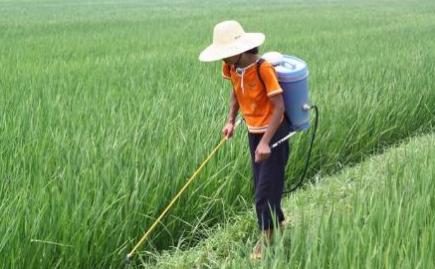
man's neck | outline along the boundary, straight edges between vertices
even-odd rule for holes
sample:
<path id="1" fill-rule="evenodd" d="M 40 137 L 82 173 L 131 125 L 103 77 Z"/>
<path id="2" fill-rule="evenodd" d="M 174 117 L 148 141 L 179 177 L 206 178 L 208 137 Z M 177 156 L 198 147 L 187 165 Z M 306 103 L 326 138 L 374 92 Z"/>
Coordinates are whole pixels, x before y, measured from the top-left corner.
<path id="1" fill-rule="evenodd" d="M 244 53 L 243 53 L 241 57 L 238 65 L 236 66 L 243 68 L 244 68 L 254 63 L 258 60 L 258 56 L 256 54 Z"/>

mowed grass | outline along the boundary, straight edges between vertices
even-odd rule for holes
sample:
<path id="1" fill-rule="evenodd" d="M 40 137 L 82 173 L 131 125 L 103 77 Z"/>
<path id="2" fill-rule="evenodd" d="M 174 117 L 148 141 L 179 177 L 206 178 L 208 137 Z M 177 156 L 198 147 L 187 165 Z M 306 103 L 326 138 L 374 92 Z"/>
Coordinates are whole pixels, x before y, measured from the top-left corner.
<path id="1" fill-rule="evenodd" d="M 432 131 L 435 118 L 435 95 L 433 77 L 435 70 L 435 4 L 431 1 L 368 1 L 363 4 L 356 1 L 268 1 L 212 2 L 174 1 L 2 1 L 0 6 L 0 264 L 6 268 L 118 268 L 131 248 L 219 140 L 226 115 L 230 86 L 220 78 L 220 64 L 202 64 L 197 61 L 198 53 L 210 43 L 212 28 L 219 21 L 232 18 L 240 21 L 248 31 L 260 31 L 268 35 L 262 51 L 276 50 L 303 58 L 309 65 L 311 98 L 321 109 L 319 130 L 309 175 L 332 173 L 411 135 Z M 228 143 L 208 165 L 143 247 L 147 251 L 161 250 L 176 245 L 189 247 L 205 236 L 203 229 L 236 215 L 252 201 L 250 164 L 248 155 L 245 128 L 240 128 L 232 141 Z M 294 147 L 288 167 L 289 183 L 302 173 L 308 135 L 302 135 L 292 143 Z"/>
<path id="2" fill-rule="evenodd" d="M 176 249 L 154 257 L 156 263 L 142 264 L 146 268 L 435 268 L 435 262 L 435 211 L 435 166 L 433 161 L 435 157 L 435 134 L 425 136 L 413 138 L 382 154 L 369 159 L 354 167 L 344 169 L 337 175 L 321 178 L 313 185 L 306 187 L 284 202 L 284 206 L 289 224 L 283 235 L 275 237 L 275 244 L 266 251 L 265 259 L 258 261 L 251 261 L 249 255 L 258 235 L 254 232 L 256 227 L 256 221 L 253 213 L 238 216 L 210 232 L 210 237 L 188 251 Z"/>

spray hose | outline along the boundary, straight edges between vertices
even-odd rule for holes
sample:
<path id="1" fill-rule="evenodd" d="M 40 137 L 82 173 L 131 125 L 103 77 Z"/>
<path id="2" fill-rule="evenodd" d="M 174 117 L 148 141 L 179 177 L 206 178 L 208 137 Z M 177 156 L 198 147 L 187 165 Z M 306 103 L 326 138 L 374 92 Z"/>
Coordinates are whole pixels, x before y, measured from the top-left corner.
<path id="1" fill-rule="evenodd" d="M 315 139 L 316 131 L 317 133 L 318 121 L 319 113 L 317 105 L 313 105 L 308 108 L 309 109 L 314 109 L 315 113 L 315 117 L 314 120 L 315 120 L 311 138 L 307 155 L 307 157 L 304 168 L 303 173 L 298 183 L 289 190 L 283 192 L 283 195 L 292 193 L 293 192 L 300 187 L 301 187 L 306 176 L 308 169 L 312 151 L 312 147 Z"/>

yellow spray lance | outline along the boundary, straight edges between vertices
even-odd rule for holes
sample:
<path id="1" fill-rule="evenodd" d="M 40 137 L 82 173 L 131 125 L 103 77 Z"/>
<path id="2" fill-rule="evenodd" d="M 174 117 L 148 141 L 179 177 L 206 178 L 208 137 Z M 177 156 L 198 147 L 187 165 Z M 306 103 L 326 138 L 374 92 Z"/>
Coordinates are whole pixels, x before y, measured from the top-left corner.
<path id="1" fill-rule="evenodd" d="M 225 142 L 227 138 L 223 138 L 219 143 L 197 169 L 192 176 L 188 179 L 186 183 L 174 197 L 159 216 L 145 233 L 143 236 L 133 248 L 127 255 L 126 259 L 128 263 L 138 249 L 143 243 L 155 228 L 176 201 L 187 188 L 199 173 L 206 164 L 214 155 L 217 151 Z M 242 120 L 240 119 L 236 122 L 234 130 L 240 124 Z"/>

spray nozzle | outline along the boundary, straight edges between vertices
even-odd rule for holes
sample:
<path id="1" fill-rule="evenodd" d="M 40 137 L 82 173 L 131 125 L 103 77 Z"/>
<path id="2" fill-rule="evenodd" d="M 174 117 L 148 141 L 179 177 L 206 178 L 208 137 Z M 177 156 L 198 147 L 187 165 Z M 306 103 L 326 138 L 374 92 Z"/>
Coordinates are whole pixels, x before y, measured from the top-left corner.
<path id="1" fill-rule="evenodd" d="M 307 104 L 304 104 L 302 107 L 303 110 L 306 111 L 310 110 L 311 108 L 311 106 Z"/>

